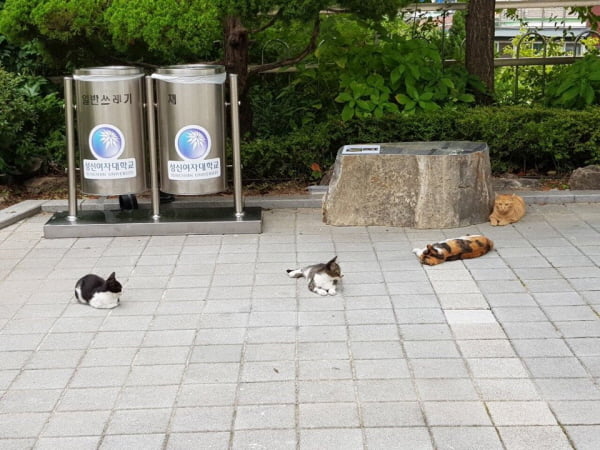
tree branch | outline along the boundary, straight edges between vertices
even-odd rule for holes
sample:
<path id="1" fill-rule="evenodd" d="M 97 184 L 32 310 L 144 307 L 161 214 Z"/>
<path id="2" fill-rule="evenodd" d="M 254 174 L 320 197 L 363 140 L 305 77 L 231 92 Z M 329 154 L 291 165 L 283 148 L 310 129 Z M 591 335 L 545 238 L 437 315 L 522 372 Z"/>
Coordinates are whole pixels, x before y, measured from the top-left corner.
<path id="1" fill-rule="evenodd" d="M 140 61 L 130 61 L 130 60 L 117 57 L 115 57 L 111 55 L 107 58 L 114 63 L 117 63 L 121 64 L 141 67 L 154 70 L 158 68 L 160 66 L 158 65 L 144 62 Z"/>
<path id="2" fill-rule="evenodd" d="M 270 63 L 260 65 L 249 70 L 249 75 L 253 75 L 261 72 L 295 64 L 301 61 L 316 49 L 317 45 L 317 41 L 320 31 L 320 19 L 317 17 L 314 24 L 309 43 L 307 45 L 300 53 L 293 57 Z"/>
<path id="3" fill-rule="evenodd" d="M 269 21 L 262 26 L 254 30 L 250 30 L 249 33 L 252 34 L 258 33 L 263 31 L 268 28 L 271 27 L 282 14 L 284 10 L 284 7 L 281 7 L 270 19 Z"/>

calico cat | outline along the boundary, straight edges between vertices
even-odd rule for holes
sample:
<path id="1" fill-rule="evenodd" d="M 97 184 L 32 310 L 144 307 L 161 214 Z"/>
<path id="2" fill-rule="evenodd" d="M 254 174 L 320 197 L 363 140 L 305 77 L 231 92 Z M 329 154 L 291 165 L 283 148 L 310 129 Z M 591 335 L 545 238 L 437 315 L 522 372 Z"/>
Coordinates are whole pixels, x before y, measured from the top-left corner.
<path id="1" fill-rule="evenodd" d="M 292 278 L 300 278 L 305 277 L 308 281 L 308 289 L 313 292 L 323 296 L 336 294 L 336 287 L 338 282 L 343 277 L 340 266 L 336 262 L 337 256 L 326 263 L 321 263 L 307 266 L 300 269 L 288 269 L 287 272 L 288 276 Z"/>
<path id="2" fill-rule="evenodd" d="M 101 277 L 94 274 L 88 274 L 79 279 L 75 286 L 75 296 L 78 302 L 89 305 L 95 308 L 102 309 L 107 309 L 114 308 L 120 304 L 120 296 L 122 292 L 122 287 L 115 277 L 115 271 L 105 280 Z"/>
<path id="3" fill-rule="evenodd" d="M 493 247 L 493 242 L 488 238 L 482 235 L 468 235 L 462 237 L 450 239 L 440 242 L 432 244 L 428 244 L 424 249 L 413 248 L 413 253 L 415 253 L 422 264 L 431 265 L 436 265 L 446 261 L 452 261 L 462 259 L 476 258 L 489 252 Z"/>
<path id="4" fill-rule="evenodd" d="M 489 218 L 491 226 L 506 225 L 517 222 L 525 215 L 526 205 L 522 197 L 512 194 L 500 194 L 496 196 L 492 213 Z"/>

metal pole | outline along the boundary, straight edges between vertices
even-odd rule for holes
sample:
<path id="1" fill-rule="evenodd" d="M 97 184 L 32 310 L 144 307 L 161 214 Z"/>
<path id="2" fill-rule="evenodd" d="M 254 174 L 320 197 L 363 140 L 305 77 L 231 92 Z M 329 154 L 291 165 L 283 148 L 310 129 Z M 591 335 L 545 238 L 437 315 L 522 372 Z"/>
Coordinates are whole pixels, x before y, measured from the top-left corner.
<path id="1" fill-rule="evenodd" d="M 153 213 L 152 218 L 156 220 L 160 218 L 159 206 L 160 204 L 160 198 L 158 182 L 157 146 L 156 145 L 156 130 L 155 117 L 154 86 L 151 76 L 146 76 L 146 102 L 147 128 L 149 147 L 151 186 L 151 200 Z"/>
<path id="2" fill-rule="evenodd" d="M 66 135 L 67 147 L 68 192 L 68 211 L 67 220 L 73 222 L 77 220 L 76 178 L 75 157 L 74 115 L 73 92 L 73 77 L 64 77 L 64 84 L 65 106 Z"/>
<path id="3" fill-rule="evenodd" d="M 233 154 L 233 171 L 234 193 L 234 197 L 235 217 L 241 218 L 244 214 L 243 207 L 241 168 L 240 138 L 239 119 L 239 108 L 238 93 L 237 74 L 229 74 L 230 86 L 231 118 L 231 127 Z"/>

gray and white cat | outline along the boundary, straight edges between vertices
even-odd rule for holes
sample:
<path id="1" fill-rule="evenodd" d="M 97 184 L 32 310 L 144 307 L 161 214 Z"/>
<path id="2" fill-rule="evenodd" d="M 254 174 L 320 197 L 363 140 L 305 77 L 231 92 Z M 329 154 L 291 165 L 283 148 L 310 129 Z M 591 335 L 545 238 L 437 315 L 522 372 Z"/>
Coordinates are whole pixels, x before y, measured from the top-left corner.
<path id="1" fill-rule="evenodd" d="M 338 282 L 343 277 L 340 266 L 336 262 L 337 256 L 326 263 L 321 263 L 307 266 L 300 269 L 288 269 L 287 272 L 288 276 L 292 278 L 300 278 L 305 277 L 308 281 L 308 289 L 313 292 L 323 296 L 336 294 L 336 287 Z"/>
<path id="2" fill-rule="evenodd" d="M 94 274 L 88 274 L 79 279 L 75 286 L 75 296 L 78 302 L 89 305 L 95 308 L 102 309 L 109 309 L 114 308 L 120 304 L 120 296 L 122 292 L 122 286 L 116 279 L 114 271 L 106 280 L 101 277 Z"/>

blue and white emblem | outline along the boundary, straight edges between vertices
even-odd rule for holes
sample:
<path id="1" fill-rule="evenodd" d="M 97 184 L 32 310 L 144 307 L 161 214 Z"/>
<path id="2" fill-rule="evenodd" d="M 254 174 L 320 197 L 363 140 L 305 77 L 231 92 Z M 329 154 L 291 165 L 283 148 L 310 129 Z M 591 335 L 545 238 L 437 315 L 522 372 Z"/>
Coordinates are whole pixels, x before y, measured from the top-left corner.
<path id="1" fill-rule="evenodd" d="M 175 148 L 180 157 L 184 160 L 193 160 L 204 159 L 210 151 L 211 147 L 211 139 L 210 135 L 206 129 L 200 126 L 194 125 L 190 125 L 181 128 L 178 132 L 175 138 Z"/>
<path id="2" fill-rule="evenodd" d="M 89 135 L 89 146 L 92 153 L 97 159 L 116 159 L 123 153 L 125 146 L 125 139 L 123 133 L 115 126 L 108 124 L 100 124 L 92 129 Z"/>

